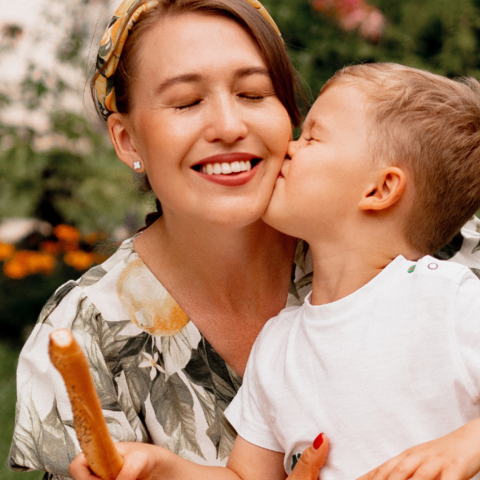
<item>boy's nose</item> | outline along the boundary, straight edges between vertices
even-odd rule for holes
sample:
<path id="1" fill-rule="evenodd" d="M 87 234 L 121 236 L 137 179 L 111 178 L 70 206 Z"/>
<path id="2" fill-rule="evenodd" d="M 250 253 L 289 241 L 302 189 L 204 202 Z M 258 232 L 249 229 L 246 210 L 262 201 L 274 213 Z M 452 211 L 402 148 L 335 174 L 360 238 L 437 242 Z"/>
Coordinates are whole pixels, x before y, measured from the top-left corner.
<path id="1" fill-rule="evenodd" d="M 290 141 L 288 145 L 287 152 L 287 154 L 291 159 L 295 153 L 296 149 L 297 149 L 298 141 Z"/>

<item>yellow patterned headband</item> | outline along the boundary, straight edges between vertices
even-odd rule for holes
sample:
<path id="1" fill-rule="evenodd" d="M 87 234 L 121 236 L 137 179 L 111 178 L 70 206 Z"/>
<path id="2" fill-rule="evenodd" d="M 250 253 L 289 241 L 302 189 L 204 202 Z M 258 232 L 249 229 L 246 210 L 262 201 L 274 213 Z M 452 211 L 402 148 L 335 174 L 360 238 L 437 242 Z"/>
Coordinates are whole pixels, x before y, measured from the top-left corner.
<path id="1" fill-rule="evenodd" d="M 97 58 L 96 69 L 102 73 L 99 73 L 95 80 L 95 91 L 99 111 L 104 119 L 107 120 L 109 114 L 118 111 L 116 104 L 115 93 L 113 83 L 113 76 L 118 65 L 123 48 L 128 36 L 129 32 L 142 13 L 154 8 L 159 4 L 159 0 L 124 0 L 114 14 L 102 37 Z M 281 36 L 280 32 L 274 21 L 265 8 L 258 0 L 245 0 L 251 5 L 256 8 L 275 30 Z"/>

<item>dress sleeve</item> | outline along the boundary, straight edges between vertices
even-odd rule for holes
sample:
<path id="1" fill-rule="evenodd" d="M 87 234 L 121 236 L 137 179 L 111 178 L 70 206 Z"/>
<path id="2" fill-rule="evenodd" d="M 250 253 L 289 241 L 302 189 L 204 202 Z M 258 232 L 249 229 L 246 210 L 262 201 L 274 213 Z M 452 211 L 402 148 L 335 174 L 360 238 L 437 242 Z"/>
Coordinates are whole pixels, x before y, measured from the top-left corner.
<path id="1" fill-rule="evenodd" d="M 458 235 L 453 238 L 451 242 L 434 255 L 439 259 L 452 261 L 461 264 L 470 268 L 476 276 L 480 278 L 480 219 L 474 215 L 462 228 Z"/>
<path id="2" fill-rule="evenodd" d="M 53 474 L 69 476 L 68 469 L 70 463 L 80 451 L 73 426 L 71 407 L 63 380 L 51 363 L 48 354 L 48 338 L 51 331 L 57 328 L 66 328 L 71 330 L 86 355 L 110 432 L 115 441 L 145 441 L 146 433 L 143 427 L 138 425 L 138 419 L 126 394 L 114 379 L 105 359 L 105 353 L 113 342 L 112 333 L 98 310 L 75 282 L 71 281 L 59 288 L 45 306 L 33 331 L 20 354 L 17 372 L 17 401 L 14 433 L 7 464 L 11 468 L 18 471 L 43 470 Z M 54 475 L 49 478 L 61 478 Z"/>
<path id="3" fill-rule="evenodd" d="M 471 273 L 467 272 L 461 280 L 455 305 L 453 326 L 454 332 L 454 337 L 456 341 L 458 358 L 463 381 L 473 398 L 480 404 L 480 283 L 477 277 Z"/>
<path id="4" fill-rule="evenodd" d="M 280 445 L 267 422 L 264 412 L 264 396 L 258 380 L 258 372 L 256 368 L 257 362 L 256 348 L 259 344 L 258 339 L 249 358 L 246 369 L 241 388 L 225 412 L 226 417 L 242 438 L 253 444 L 269 450 L 280 452 L 284 451 Z"/>

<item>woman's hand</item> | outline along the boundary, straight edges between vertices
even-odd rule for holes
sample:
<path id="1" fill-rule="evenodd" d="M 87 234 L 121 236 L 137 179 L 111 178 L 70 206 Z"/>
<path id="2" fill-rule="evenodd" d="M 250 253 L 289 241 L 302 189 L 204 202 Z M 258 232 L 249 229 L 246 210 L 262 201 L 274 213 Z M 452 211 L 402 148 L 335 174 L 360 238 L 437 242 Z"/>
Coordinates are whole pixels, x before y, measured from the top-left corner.
<path id="1" fill-rule="evenodd" d="M 476 419 L 451 433 L 436 440 L 419 445 L 409 449 L 359 478 L 358 480 L 404 480 L 408 479 L 421 480 L 468 480 L 480 471 L 480 419 Z"/>
<path id="2" fill-rule="evenodd" d="M 200 466 L 191 462 L 181 459 L 169 451 L 154 445 L 138 443 L 125 443 L 115 443 L 117 449 L 124 460 L 124 464 L 116 480 L 152 480 L 162 478 L 182 478 L 223 479 L 227 480 L 242 479 L 239 475 L 228 468 Z M 318 480 L 319 470 L 324 464 L 328 454 L 328 439 L 321 433 L 314 442 L 302 454 L 288 480 Z M 70 473 L 75 480 L 102 480 L 92 473 L 83 454 L 79 454 L 72 462 L 69 469 Z M 269 476 L 273 472 L 266 467 L 268 471 L 265 475 Z M 274 472 L 273 477 L 278 478 Z M 248 458 L 243 462 L 248 463 Z"/>
<path id="3" fill-rule="evenodd" d="M 319 477 L 319 471 L 324 464 L 328 456 L 329 444 L 327 437 L 322 432 L 315 440 L 301 455 L 292 472 L 288 477 L 287 480 L 317 480 Z"/>
<path id="4" fill-rule="evenodd" d="M 152 473 L 157 461 L 161 462 L 162 448 L 153 445 L 131 442 L 114 443 L 125 463 L 115 480 L 144 480 L 152 478 Z M 69 468 L 69 472 L 75 480 L 102 480 L 90 471 L 90 469 L 83 453 L 81 453 L 74 459 Z"/>

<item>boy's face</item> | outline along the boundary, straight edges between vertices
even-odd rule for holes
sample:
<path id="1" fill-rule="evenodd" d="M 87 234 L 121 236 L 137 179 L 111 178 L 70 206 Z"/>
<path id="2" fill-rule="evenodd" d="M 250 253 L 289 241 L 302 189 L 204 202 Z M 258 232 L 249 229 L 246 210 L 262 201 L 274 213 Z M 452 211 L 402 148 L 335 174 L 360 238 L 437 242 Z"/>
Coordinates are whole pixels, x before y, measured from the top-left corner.
<path id="1" fill-rule="evenodd" d="M 320 234 L 323 238 L 348 227 L 349 220 L 359 212 L 358 203 L 371 182 L 372 174 L 377 170 L 372 163 L 367 141 L 368 135 L 365 109 L 366 103 L 360 90 L 352 86 L 340 84 L 329 88 L 316 100 L 305 121 L 300 139 L 290 143 L 288 153 L 292 160 L 285 160 L 275 186 L 270 203 L 263 218 L 268 224 L 281 231 L 312 243 Z"/>

